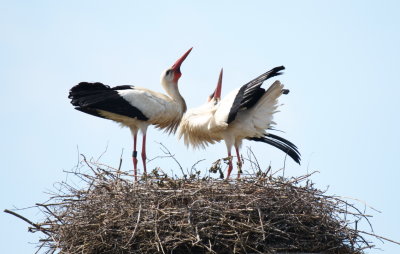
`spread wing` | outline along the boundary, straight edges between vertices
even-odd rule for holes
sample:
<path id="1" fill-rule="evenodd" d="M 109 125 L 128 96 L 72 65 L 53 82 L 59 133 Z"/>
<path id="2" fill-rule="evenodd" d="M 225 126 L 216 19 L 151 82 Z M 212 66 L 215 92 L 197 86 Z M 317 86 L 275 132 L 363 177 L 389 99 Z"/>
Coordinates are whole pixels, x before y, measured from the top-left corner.
<path id="1" fill-rule="evenodd" d="M 135 87 L 127 85 L 121 86 L 111 87 L 98 82 L 94 83 L 82 82 L 70 89 L 68 98 L 71 98 L 71 104 L 78 110 L 98 117 L 107 118 L 98 111 L 100 110 L 124 116 L 131 118 L 135 118 L 146 121 L 148 118 L 139 108 L 133 105 L 121 95 L 121 91 L 133 93 L 136 91 Z"/>
<path id="2" fill-rule="evenodd" d="M 244 85 L 240 88 L 235 97 L 231 105 L 230 104 L 230 109 L 227 118 L 227 122 L 228 124 L 235 120 L 236 116 L 237 116 L 238 112 L 244 109 L 248 109 L 254 106 L 266 92 L 261 86 L 265 80 L 283 74 L 280 72 L 286 68 L 284 66 L 280 66 L 272 69 L 263 74 Z"/>

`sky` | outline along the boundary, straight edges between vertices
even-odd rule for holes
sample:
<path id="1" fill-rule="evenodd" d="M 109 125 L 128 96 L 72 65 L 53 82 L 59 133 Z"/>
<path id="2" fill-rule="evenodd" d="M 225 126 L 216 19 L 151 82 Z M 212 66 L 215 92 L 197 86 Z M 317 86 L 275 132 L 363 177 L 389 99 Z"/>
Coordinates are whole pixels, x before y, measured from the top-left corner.
<path id="1" fill-rule="evenodd" d="M 400 207 L 398 181 L 400 177 L 399 159 L 400 121 L 398 112 L 400 108 L 398 71 L 400 64 L 400 5 L 398 1 L 126 1 L 0 1 L 0 79 L 1 145 L 0 210 L 30 207 L 36 203 L 46 201 L 55 183 L 67 179 L 64 171 L 73 169 L 79 160 L 79 153 L 108 165 L 117 166 L 122 152 L 122 170 L 132 170 L 131 158 L 132 138 L 129 130 L 110 121 L 84 114 L 73 109 L 67 97 L 70 88 L 82 81 L 94 82 L 98 81 L 110 85 L 136 85 L 163 92 L 159 82 L 161 72 L 170 66 L 192 46 L 192 51 L 183 64 L 179 87 L 190 108 L 203 104 L 216 85 L 220 68 L 224 67 L 223 95 L 275 66 L 284 65 L 287 70 L 279 78 L 291 92 L 280 101 L 284 104 L 276 115 L 277 128 L 284 131 L 281 135 L 297 145 L 302 155 L 301 167 L 287 159 L 285 176 L 296 176 L 319 170 L 312 178 L 318 188 L 327 189 L 328 194 L 356 198 L 381 211 L 367 210 L 376 234 L 400 241 L 398 211 Z M 188 149 L 173 135 L 169 136 L 153 128 L 149 128 L 147 151 L 149 159 L 163 154 L 158 143 L 165 144 L 185 169 L 202 160 L 196 167 L 205 172 L 215 160 L 226 156 L 225 144 L 220 143 L 203 150 Z M 0 213 L 0 253 L 35 253 L 39 235 L 27 232 L 28 224 L 8 214 Z M 243 154 L 250 146 L 265 169 L 270 164 L 274 170 L 284 165 L 284 154 L 273 147 L 246 141 L 243 146 Z M 176 165 L 172 159 L 165 158 L 152 161 L 147 165 L 151 169 L 159 166 L 167 172 L 178 174 Z M 377 248 L 366 253 L 399 253 L 400 246 L 372 239 Z M 41 215 L 35 208 L 17 211 L 35 222 L 41 220 Z M 353 201 L 362 208 L 364 204 Z"/>

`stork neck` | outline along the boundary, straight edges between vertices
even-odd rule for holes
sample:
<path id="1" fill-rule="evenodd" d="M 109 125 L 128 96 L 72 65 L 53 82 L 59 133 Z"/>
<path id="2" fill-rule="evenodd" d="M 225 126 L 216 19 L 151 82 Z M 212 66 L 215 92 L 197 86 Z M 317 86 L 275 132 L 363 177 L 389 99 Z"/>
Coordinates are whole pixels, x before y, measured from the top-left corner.
<path id="1" fill-rule="evenodd" d="M 181 107 L 182 113 L 182 114 L 186 112 L 187 108 L 187 107 L 186 103 L 184 99 L 179 92 L 178 90 L 177 96 L 178 97 L 173 100 L 176 100 Z"/>
<path id="2" fill-rule="evenodd" d="M 180 93 L 178 88 L 178 84 L 176 83 L 170 83 L 168 84 L 163 84 L 164 88 L 171 99 L 172 99 L 180 105 L 182 110 L 182 115 L 185 111 L 186 113 L 187 108 L 186 103 L 184 99 Z"/>

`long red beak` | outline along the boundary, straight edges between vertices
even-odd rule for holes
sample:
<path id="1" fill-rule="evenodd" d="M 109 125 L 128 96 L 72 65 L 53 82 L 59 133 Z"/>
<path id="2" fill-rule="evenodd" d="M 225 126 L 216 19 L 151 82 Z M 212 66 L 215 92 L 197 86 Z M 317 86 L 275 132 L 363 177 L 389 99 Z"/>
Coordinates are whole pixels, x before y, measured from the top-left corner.
<path id="1" fill-rule="evenodd" d="M 180 67 L 183 62 L 189 54 L 193 48 L 193 47 L 191 48 L 181 57 L 172 65 L 171 69 L 173 69 L 175 71 L 180 70 Z"/>
<path id="2" fill-rule="evenodd" d="M 222 84 L 223 72 L 223 68 L 221 68 L 221 70 L 218 81 L 217 86 L 214 93 L 214 98 L 216 99 L 220 99 L 221 97 Z"/>

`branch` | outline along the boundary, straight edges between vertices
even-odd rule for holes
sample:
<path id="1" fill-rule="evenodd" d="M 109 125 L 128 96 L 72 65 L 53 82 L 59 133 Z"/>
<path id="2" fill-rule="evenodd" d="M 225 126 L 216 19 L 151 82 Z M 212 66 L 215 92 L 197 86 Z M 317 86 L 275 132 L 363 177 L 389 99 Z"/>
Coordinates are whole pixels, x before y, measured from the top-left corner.
<path id="1" fill-rule="evenodd" d="M 28 219 L 24 217 L 23 216 L 16 213 L 7 209 L 5 209 L 4 212 L 15 216 L 23 220 L 29 224 L 33 226 L 40 231 L 49 236 L 50 236 L 50 234 L 44 231 L 46 230 L 44 229 L 37 224 L 34 223 Z"/>

